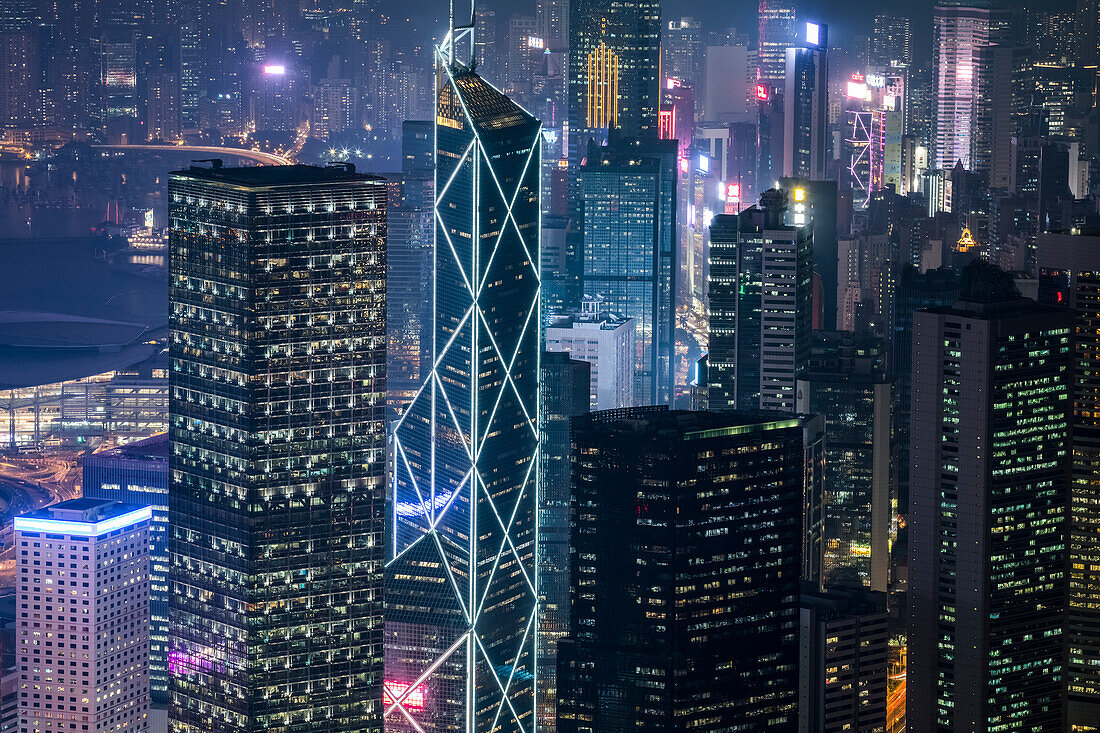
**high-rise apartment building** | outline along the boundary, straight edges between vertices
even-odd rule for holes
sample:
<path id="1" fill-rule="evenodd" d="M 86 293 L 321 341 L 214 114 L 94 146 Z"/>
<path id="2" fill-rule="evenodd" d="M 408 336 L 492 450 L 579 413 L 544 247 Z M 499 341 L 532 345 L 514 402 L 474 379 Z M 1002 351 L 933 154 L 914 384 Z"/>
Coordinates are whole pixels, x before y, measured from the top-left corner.
<path id="1" fill-rule="evenodd" d="M 761 0 L 758 10 L 758 64 L 757 81 L 767 87 L 783 85 L 786 72 L 786 50 L 796 42 L 796 12 L 794 6 L 782 0 Z"/>
<path id="2" fill-rule="evenodd" d="M 82 458 L 82 490 L 84 498 L 114 501 L 126 504 L 151 507 L 152 519 L 148 529 L 150 538 L 149 565 L 150 644 L 149 657 L 150 690 L 153 703 L 167 702 L 168 682 L 168 633 L 169 625 L 168 478 L 168 437 L 166 433 Z"/>
<path id="3" fill-rule="evenodd" d="M 16 623 L 16 652 L 20 671 L 19 730 L 25 733 L 59 733 L 73 731 L 149 731 L 149 561 L 152 508 L 104 500 L 83 498 L 65 501 L 15 518 L 13 536 L 19 604 Z"/>
<path id="4" fill-rule="evenodd" d="M 784 111 L 784 142 L 783 175 L 816 181 L 825 179 L 826 161 L 832 157 L 827 122 L 828 92 L 828 73 L 827 64 L 828 48 L 827 25 L 807 23 L 798 44 L 787 48 L 785 54 L 784 98 L 786 107 Z"/>
<path id="5" fill-rule="evenodd" d="M 906 727 L 923 731 L 1063 730 L 1066 667 L 1063 640 L 1066 625 L 1071 393 L 1072 375 L 1072 320 L 1070 311 L 1040 305 L 1019 295 L 1008 274 L 979 260 L 968 264 L 963 292 L 957 304 L 915 313 L 913 336 L 912 444 L 909 527 L 909 613 Z"/>
<path id="6" fill-rule="evenodd" d="M 538 693 L 539 731 L 556 732 L 557 686 L 556 663 L 558 641 L 569 633 L 570 605 L 569 553 L 572 437 L 572 418 L 590 412 L 589 399 L 592 363 L 572 358 L 565 352 L 543 352 L 540 365 L 540 379 L 542 402 L 539 417 L 541 440 L 539 456 L 540 487 L 542 492 L 539 509 L 539 590 L 540 602 L 538 663 L 540 671 Z"/>
<path id="7" fill-rule="evenodd" d="M 482 78 L 472 69 L 472 25 L 453 29 L 437 51 L 435 262 L 433 286 L 433 368 L 392 431 L 392 530 L 388 540 L 385 697 L 386 729 L 392 731 L 537 731 L 535 699 L 538 598 L 536 565 L 539 343 L 540 122 Z"/>
<path id="8" fill-rule="evenodd" d="M 933 100 L 935 111 L 932 133 L 930 166 L 935 169 L 952 169 L 960 160 L 966 169 L 974 169 L 975 161 L 976 128 L 979 123 L 982 76 L 982 55 L 989 42 L 990 26 L 990 10 L 988 6 L 953 4 L 942 4 L 934 7 L 933 78 Z"/>
<path id="9" fill-rule="evenodd" d="M 666 730 L 681 726 L 695 730 L 797 730 L 799 591 L 802 552 L 803 492 L 808 481 L 804 432 L 813 419 L 671 411 L 653 407 L 590 414 L 574 419 L 573 484 L 574 525 L 571 533 L 572 611 L 569 636 L 558 644 L 559 731 Z"/>
<path id="10" fill-rule="evenodd" d="M 314 100 L 310 131 L 311 136 L 323 141 L 329 140 L 334 134 L 346 132 L 358 127 L 358 92 L 349 79 L 325 78 L 313 89 Z"/>
<path id="11" fill-rule="evenodd" d="M 583 205 L 583 287 L 586 295 L 601 297 L 607 309 L 634 320 L 639 353 L 635 368 L 634 405 L 668 404 L 672 396 L 677 260 L 676 193 L 679 173 L 676 141 L 664 140 L 641 141 L 613 136 L 609 145 L 603 147 L 590 143 L 586 160 L 579 173 Z"/>
<path id="12" fill-rule="evenodd" d="M 592 410 L 614 409 L 634 406 L 634 377 L 638 354 L 635 320 L 607 311 L 600 297 L 585 297 L 580 313 L 552 315 L 546 328 L 546 351 L 566 353 L 575 359 L 587 362 L 590 366 L 590 406 Z"/>
<path id="13" fill-rule="evenodd" d="M 762 409 L 787 413 L 796 411 L 796 377 L 807 364 L 810 353 L 813 259 L 812 254 L 813 233 L 811 227 L 785 225 L 786 193 L 774 189 L 764 192 L 760 204 L 735 215 L 715 215 L 711 228 L 709 356 L 708 360 L 709 410 L 724 412 Z"/>
<path id="14" fill-rule="evenodd" d="M 1100 352 L 1100 232 L 1087 231 L 1079 233 L 1040 233 L 1037 238 L 1037 263 L 1039 270 L 1039 303 L 1073 309 L 1074 356 L 1073 360 L 1072 481 L 1070 492 L 1069 549 L 1069 569 L 1070 587 L 1068 624 L 1065 632 L 1068 654 L 1066 674 L 1068 690 L 1067 729 L 1074 731 L 1096 730 L 1100 725 L 1100 486 L 1097 479 L 1100 471 L 1100 375 L 1094 366 Z"/>
<path id="15" fill-rule="evenodd" d="M 911 22 L 909 17 L 879 14 L 874 17 L 869 56 L 870 63 L 877 66 L 888 66 L 892 63 L 899 63 L 907 66 L 913 64 Z"/>
<path id="16" fill-rule="evenodd" d="M 178 733 L 247 733 L 273 728 L 289 731 L 382 731 L 382 581 L 385 461 L 385 351 L 386 198 L 383 179 L 356 173 L 351 165 L 226 168 L 216 165 L 174 172 L 169 180 L 170 254 L 170 602 L 171 624 L 169 656 L 172 730 Z"/>
<path id="17" fill-rule="evenodd" d="M 798 376 L 796 405 L 798 413 L 824 416 L 826 454 L 824 487 L 825 503 L 823 531 L 825 584 L 831 586 L 861 587 L 880 592 L 888 591 L 893 516 L 896 510 L 894 493 L 896 456 L 893 436 L 894 380 L 886 375 L 881 341 L 840 332 L 817 332 L 808 367 Z"/>

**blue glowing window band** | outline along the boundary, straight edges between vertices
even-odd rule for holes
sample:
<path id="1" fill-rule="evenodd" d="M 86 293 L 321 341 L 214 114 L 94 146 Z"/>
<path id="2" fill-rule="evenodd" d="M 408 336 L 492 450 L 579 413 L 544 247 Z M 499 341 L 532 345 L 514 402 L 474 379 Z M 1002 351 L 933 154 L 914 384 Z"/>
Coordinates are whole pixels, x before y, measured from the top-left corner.
<path id="1" fill-rule="evenodd" d="M 87 537 L 100 536 L 139 522 L 152 519 L 152 507 L 144 507 L 134 511 L 95 523 L 72 520 L 47 519 L 32 517 L 15 517 L 13 526 L 16 531 L 53 533 Z"/>

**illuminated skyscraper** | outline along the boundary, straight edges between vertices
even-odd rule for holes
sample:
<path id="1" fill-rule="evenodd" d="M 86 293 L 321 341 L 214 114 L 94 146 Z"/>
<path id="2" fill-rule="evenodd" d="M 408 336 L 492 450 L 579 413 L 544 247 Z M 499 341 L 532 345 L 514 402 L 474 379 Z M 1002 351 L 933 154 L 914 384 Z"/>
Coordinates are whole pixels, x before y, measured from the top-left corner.
<path id="1" fill-rule="evenodd" d="M 388 546 L 385 693 L 386 729 L 393 731 L 534 731 L 537 614 L 536 563 L 538 452 L 540 122 L 471 69 L 473 22 L 452 30 L 436 50 L 436 207 L 432 369 L 393 431 L 392 532 Z"/>
<path id="2" fill-rule="evenodd" d="M 737 215 L 717 215 L 711 225 L 710 308 L 710 348 L 708 360 L 709 410 L 722 412 L 764 409 L 792 414 L 796 409 L 796 377 L 807 365 L 810 352 L 813 236 L 810 226 L 785 226 L 786 193 L 772 189 L 763 194 L 760 205 L 751 207 Z"/>
<path id="3" fill-rule="evenodd" d="M 1066 621 L 1070 445 L 1072 312 L 1038 304 L 1018 294 L 1009 275 L 978 259 L 968 266 L 961 299 L 954 305 L 915 313 L 913 335 L 912 439 L 909 527 L 909 618 L 907 688 L 907 727 L 912 730 L 989 733 L 1006 730 L 1064 731 L 1065 683 L 1064 632 Z"/>
<path id="4" fill-rule="evenodd" d="M 786 72 L 786 51 L 796 41 L 795 16 L 795 8 L 781 0 L 760 0 L 758 14 L 759 25 L 758 46 L 758 81 L 767 87 L 783 85 Z"/>
<path id="5" fill-rule="evenodd" d="M 151 508 L 99 499 L 79 498 L 58 503 L 13 519 L 14 546 L 21 604 L 17 621 L 16 652 L 20 671 L 19 730 L 28 733 L 65 733 L 76 730 L 145 732 L 149 730 L 149 571 Z"/>
<path id="6" fill-rule="evenodd" d="M 828 91 L 828 77 L 827 66 L 828 48 L 827 25 L 807 23 L 798 44 L 785 49 L 785 85 L 784 146 L 783 173 L 785 177 L 796 177 L 815 181 L 824 180 L 826 161 L 830 156 L 827 121 Z"/>
<path id="7" fill-rule="evenodd" d="M 1100 231 L 1078 233 L 1039 233 L 1037 241 L 1037 262 L 1039 269 L 1039 299 L 1041 303 L 1074 309 L 1073 461 L 1069 533 L 1070 575 L 1069 617 L 1066 632 L 1068 651 L 1068 731 L 1091 731 L 1100 726 L 1100 377 L 1095 366 L 1100 355 Z"/>
<path id="8" fill-rule="evenodd" d="M 659 81 L 661 32 L 660 0 L 625 0 L 609 3 L 605 0 L 571 0 L 569 7 L 569 50 L 567 92 L 568 106 L 568 215 L 571 223 L 566 242 L 565 267 L 548 281 L 545 302 L 567 308 L 581 300 L 582 254 L 580 164 L 587 153 L 589 140 L 606 141 L 610 127 L 630 137 L 654 137 L 658 136 L 661 93 Z"/>
<path id="9" fill-rule="evenodd" d="M 934 7 L 933 86 L 935 113 L 932 134 L 931 166 L 935 169 L 952 169 L 959 160 L 968 170 L 973 168 L 975 155 L 975 128 L 978 123 L 981 94 L 981 56 L 989 41 L 990 11 L 988 6 L 982 7 L 944 4 Z"/>
<path id="10" fill-rule="evenodd" d="M 351 166 L 321 168 L 308 166 L 216 167 L 176 171 L 169 180 L 170 252 L 170 628 L 168 660 L 173 733 L 350 732 L 380 733 L 382 726 L 382 569 L 384 540 L 385 428 L 385 187 L 380 178 L 355 173 Z"/>

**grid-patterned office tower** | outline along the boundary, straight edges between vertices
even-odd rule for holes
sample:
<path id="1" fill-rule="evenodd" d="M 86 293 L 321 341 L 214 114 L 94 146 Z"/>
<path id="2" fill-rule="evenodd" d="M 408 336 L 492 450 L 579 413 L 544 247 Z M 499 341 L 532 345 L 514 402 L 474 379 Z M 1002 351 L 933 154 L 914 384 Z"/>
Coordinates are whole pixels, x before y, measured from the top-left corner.
<path id="1" fill-rule="evenodd" d="M 170 239 L 170 586 L 170 727 L 177 733 L 248 733 L 254 731 L 380 731 L 382 727 L 382 581 L 385 463 L 385 189 L 382 179 L 358 174 L 350 167 L 293 166 L 225 169 L 218 166 L 175 172 L 169 181 Z"/>
<path id="2" fill-rule="evenodd" d="M 1067 598 L 1072 360 L 1072 311 L 1037 304 L 1019 295 L 1009 275 L 978 259 L 968 265 L 961 298 L 954 306 L 934 308 L 914 314 L 913 347 L 911 494 L 909 515 L 909 611 L 906 719 L 909 730 L 939 733 L 990 733 L 1008 730 L 1063 731 L 1066 667 L 1064 643 Z"/>
<path id="3" fill-rule="evenodd" d="M 169 602 L 168 579 L 168 434 L 160 434 L 115 449 L 86 456 L 82 461 L 82 488 L 84 498 L 107 500 L 152 507 L 153 519 L 150 529 L 150 608 L 151 612 L 150 649 L 150 683 L 153 702 L 163 704 L 167 698 L 167 678 L 168 608 Z"/>
<path id="4" fill-rule="evenodd" d="M 19 727 L 20 733 L 82 733 L 147 731 L 149 727 L 149 559 L 151 508 L 111 501 L 85 498 L 67 501 L 15 518 L 14 527 L 18 589 L 16 653 L 20 670 Z"/>
<path id="5" fill-rule="evenodd" d="M 464 52 L 472 39 L 473 27 L 454 28 L 437 51 L 436 200 L 433 367 L 393 433 L 393 527 L 387 560 L 386 675 L 386 729 L 393 731 L 512 731 L 528 733 L 535 730 L 536 549 L 538 478 L 539 262 L 540 122 L 475 73 Z"/>

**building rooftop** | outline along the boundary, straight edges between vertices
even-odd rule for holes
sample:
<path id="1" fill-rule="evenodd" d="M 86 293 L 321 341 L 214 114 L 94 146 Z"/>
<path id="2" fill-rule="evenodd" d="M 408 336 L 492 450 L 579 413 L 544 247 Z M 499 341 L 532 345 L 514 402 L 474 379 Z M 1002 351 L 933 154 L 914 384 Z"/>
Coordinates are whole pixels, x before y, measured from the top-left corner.
<path id="1" fill-rule="evenodd" d="M 324 167 L 307 165 L 224 167 L 219 162 L 209 167 L 192 165 L 189 169 L 172 172 L 173 176 L 223 183 L 253 188 L 264 188 L 274 186 L 288 186 L 308 184 L 360 181 L 385 182 L 381 176 L 356 172 L 352 164 L 333 165 Z"/>
<path id="2" fill-rule="evenodd" d="M 93 454 L 84 459 L 86 461 L 101 458 L 147 461 L 167 461 L 169 450 L 169 439 L 167 433 L 161 433 L 145 439 L 126 444 L 110 450 Z"/>
<path id="3" fill-rule="evenodd" d="M 66 501 L 33 511 L 14 519 L 14 529 L 18 531 L 49 532 L 95 536 L 111 532 L 140 521 L 151 519 L 151 508 L 102 499 L 80 498 Z"/>
<path id="4" fill-rule="evenodd" d="M 697 440 L 800 427 L 806 421 L 807 417 L 793 417 L 784 413 L 752 411 L 722 413 L 681 410 L 670 410 L 664 405 L 643 407 L 613 409 L 588 413 L 574 418 L 575 425 L 599 425 L 602 432 L 617 431 L 621 433 L 643 435 L 676 433 L 686 440 Z"/>

